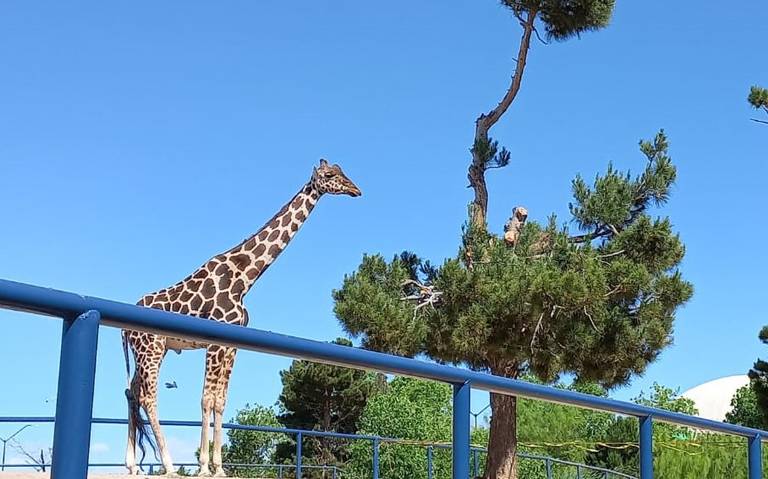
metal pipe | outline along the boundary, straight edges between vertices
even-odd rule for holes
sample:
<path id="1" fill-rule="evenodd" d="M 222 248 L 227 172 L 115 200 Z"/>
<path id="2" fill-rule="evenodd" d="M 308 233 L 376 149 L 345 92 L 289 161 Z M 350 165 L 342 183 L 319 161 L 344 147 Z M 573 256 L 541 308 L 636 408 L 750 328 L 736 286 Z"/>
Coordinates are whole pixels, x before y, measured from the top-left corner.
<path id="1" fill-rule="evenodd" d="M 433 447 L 431 446 L 427 446 L 427 479 L 433 479 Z"/>
<path id="2" fill-rule="evenodd" d="M 653 420 L 651 416 L 639 417 L 639 445 L 640 467 L 640 479 L 653 479 L 653 440 L 652 436 L 653 426 Z"/>
<path id="3" fill-rule="evenodd" d="M 380 451 L 380 442 L 377 438 L 372 441 L 373 455 L 373 462 L 372 467 L 373 479 L 379 479 L 379 470 L 380 464 L 379 466 L 380 459 L 379 455 Z"/>
<path id="4" fill-rule="evenodd" d="M 100 315 L 97 311 L 88 311 L 71 320 L 65 320 L 62 335 L 55 423 L 51 472 L 51 479 L 63 478 L 87 477 L 96 363 L 98 334 Z"/>
<path id="5" fill-rule="evenodd" d="M 453 385 L 453 440 L 452 447 L 453 479 L 468 479 L 470 471 L 470 397 L 471 389 L 469 381 Z"/>
<path id="6" fill-rule="evenodd" d="M 761 439 L 759 435 L 757 435 L 748 439 L 748 479 L 762 479 L 762 464 Z"/>
<path id="7" fill-rule="evenodd" d="M 302 449 L 303 433 L 299 432 L 296 437 L 296 479 L 301 479 L 302 473 Z"/>

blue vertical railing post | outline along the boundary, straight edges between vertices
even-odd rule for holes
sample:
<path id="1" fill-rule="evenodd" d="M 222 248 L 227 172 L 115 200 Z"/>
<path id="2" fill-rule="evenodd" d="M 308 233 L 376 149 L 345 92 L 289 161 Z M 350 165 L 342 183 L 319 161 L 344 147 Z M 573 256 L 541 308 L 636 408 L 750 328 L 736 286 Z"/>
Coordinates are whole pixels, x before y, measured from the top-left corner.
<path id="1" fill-rule="evenodd" d="M 452 455 L 453 479 L 468 479 L 470 471 L 470 395 L 471 389 L 469 381 L 464 384 L 453 384 L 453 428 Z"/>
<path id="2" fill-rule="evenodd" d="M 427 479 L 433 479 L 433 450 L 432 446 L 427 446 Z"/>
<path id="3" fill-rule="evenodd" d="M 283 467 L 282 465 L 278 465 L 278 479 L 283 479 Z"/>
<path id="4" fill-rule="evenodd" d="M 551 460 L 548 456 L 545 460 L 546 474 L 546 478 L 548 479 L 552 479 L 553 477 L 552 472 L 553 474 L 552 467 L 552 462 Z"/>
<path id="5" fill-rule="evenodd" d="M 582 470 L 580 465 L 577 465 L 576 468 L 576 475 L 577 479 L 582 479 Z"/>
<path id="6" fill-rule="evenodd" d="M 473 477 L 479 477 L 479 470 L 478 451 L 477 449 L 473 449 L 472 453 L 473 471 Z"/>
<path id="7" fill-rule="evenodd" d="M 640 467 L 640 479 L 653 479 L 653 438 L 652 440 L 653 429 L 652 416 L 644 416 L 638 418 L 639 422 L 639 445 Z"/>
<path id="8" fill-rule="evenodd" d="M 300 431 L 296 436 L 296 479 L 301 479 L 302 475 L 302 444 L 303 436 Z"/>
<path id="9" fill-rule="evenodd" d="M 761 437 L 759 434 L 748 438 L 748 479 L 762 479 L 762 464 Z"/>
<path id="10" fill-rule="evenodd" d="M 73 319 L 64 320 L 61 344 L 56 411 L 51 472 L 51 478 L 87 477 L 97 350 L 98 334 L 100 315 L 97 311 L 88 311 Z"/>
<path id="11" fill-rule="evenodd" d="M 372 467 L 373 479 L 379 479 L 379 455 L 380 443 L 379 439 L 372 439 L 373 457 L 373 462 Z"/>

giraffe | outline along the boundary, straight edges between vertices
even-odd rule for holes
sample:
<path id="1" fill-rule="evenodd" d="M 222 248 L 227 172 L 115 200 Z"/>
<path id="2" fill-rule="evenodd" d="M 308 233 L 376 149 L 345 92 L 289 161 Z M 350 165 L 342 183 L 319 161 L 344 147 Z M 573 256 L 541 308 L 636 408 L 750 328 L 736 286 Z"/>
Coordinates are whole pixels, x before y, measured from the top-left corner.
<path id="1" fill-rule="evenodd" d="M 249 317 L 242 300 L 252 286 L 284 249 L 305 221 L 323 194 L 361 196 L 361 191 L 343 172 L 339 166 L 321 158 L 319 166 L 314 167 L 310 179 L 292 199 L 257 232 L 226 252 L 216 255 L 187 277 L 173 286 L 146 295 L 136 304 L 144 306 L 231 324 L 247 326 Z M 129 383 L 126 390 L 129 406 L 129 423 L 126 456 L 126 466 L 130 474 L 139 474 L 135 453 L 136 444 L 144 451 L 142 439 L 151 439 L 141 418 L 141 408 L 145 412 L 156 443 L 151 446 L 159 452 L 166 474 L 173 474 L 173 464 L 159 423 L 157 405 L 157 391 L 159 371 L 163 359 L 168 351 L 174 351 L 178 354 L 187 349 L 206 349 L 205 376 L 201 402 L 202 420 L 199 460 L 199 476 L 209 476 L 209 425 L 212 412 L 214 425 L 212 462 L 215 476 L 225 476 L 221 457 L 222 435 L 222 416 L 227 396 L 228 385 L 236 354 L 235 348 L 210 344 L 197 343 L 138 331 L 122 330 L 122 338 Z M 128 347 L 133 351 L 135 370 L 131 380 Z"/>

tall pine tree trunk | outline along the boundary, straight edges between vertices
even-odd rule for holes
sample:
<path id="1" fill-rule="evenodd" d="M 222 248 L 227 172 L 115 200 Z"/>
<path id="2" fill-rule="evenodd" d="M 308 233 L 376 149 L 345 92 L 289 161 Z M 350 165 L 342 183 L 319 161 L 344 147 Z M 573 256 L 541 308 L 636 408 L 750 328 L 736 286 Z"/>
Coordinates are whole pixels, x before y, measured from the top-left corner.
<path id="1" fill-rule="evenodd" d="M 517 397 L 491 393 L 490 397 L 492 414 L 490 428 L 490 435 L 488 447 L 488 455 L 485 479 L 516 479 L 517 451 L 516 408 Z"/>
<path id="2" fill-rule="evenodd" d="M 520 89 L 525 68 L 537 14 L 537 10 L 528 10 L 526 19 L 519 18 L 523 27 L 523 34 L 521 39 L 513 77 L 510 86 L 497 106 L 489 112 L 482 114 L 476 119 L 474 144 L 472 150 L 472 161 L 468 170 L 468 180 L 474 191 L 474 199 L 472 203 L 471 220 L 474 226 L 482 229 L 486 229 L 486 223 L 488 203 L 488 194 L 485 177 L 487 169 L 486 162 L 489 158 L 482 156 L 476 146 L 480 144 L 489 144 L 489 131 L 500 119 L 508 109 L 516 97 Z"/>
<path id="3" fill-rule="evenodd" d="M 516 429 L 516 398 L 491 393 L 492 416 L 488 449 L 488 458 L 485 479 L 516 479 L 516 450 L 517 446 Z M 509 108 L 520 90 L 537 14 L 536 10 L 529 10 L 525 19 L 518 17 L 523 28 L 523 32 L 519 47 L 515 70 L 510 86 L 497 106 L 487 113 L 481 114 L 476 121 L 474 145 L 490 142 L 489 130 L 496 124 Z M 485 177 L 488 159 L 479 154 L 478 148 L 472 147 L 472 162 L 469 167 L 468 178 L 475 195 L 472 205 L 470 219 L 473 226 L 487 231 L 488 194 Z M 517 377 L 517 368 L 508 364 L 490 368 L 494 374 L 509 377 Z"/>

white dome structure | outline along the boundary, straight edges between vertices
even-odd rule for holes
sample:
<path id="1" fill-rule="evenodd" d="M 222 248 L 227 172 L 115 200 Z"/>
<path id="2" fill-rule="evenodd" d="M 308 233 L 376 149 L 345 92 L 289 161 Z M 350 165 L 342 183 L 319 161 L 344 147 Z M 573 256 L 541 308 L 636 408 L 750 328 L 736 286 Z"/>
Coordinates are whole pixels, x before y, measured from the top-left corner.
<path id="1" fill-rule="evenodd" d="M 691 388 L 680 395 L 693 401 L 698 412 L 698 416 L 708 419 L 719 421 L 724 421 L 726 415 L 731 409 L 731 401 L 737 390 L 750 383 L 747 375 L 736 375 L 719 378 Z"/>

